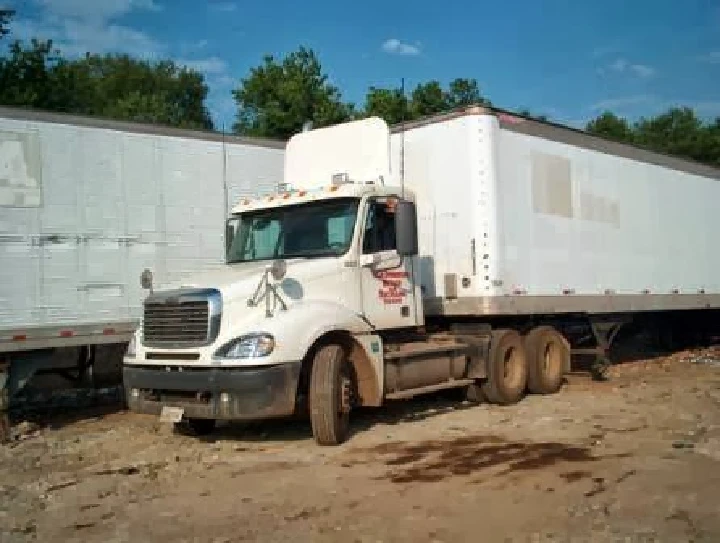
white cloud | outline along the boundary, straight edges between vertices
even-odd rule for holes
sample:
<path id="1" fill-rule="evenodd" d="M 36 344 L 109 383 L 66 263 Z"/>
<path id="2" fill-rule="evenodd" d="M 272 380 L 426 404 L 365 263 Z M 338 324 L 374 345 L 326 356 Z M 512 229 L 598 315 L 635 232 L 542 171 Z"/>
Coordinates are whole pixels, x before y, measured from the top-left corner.
<path id="1" fill-rule="evenodd" d="M 210 3 L 208 7 L 212 10 L 223 13 L 228 13 L 232 12 L 237 11 L 238 7 L 237 3 L 231 2 L 224 2 L 214 2 Z"/>
<path id="2" fill-rule="evenodd" d="M 625 59 L 619 58 L 609 66 L 610 69 L 617 72 L 621 72 L 625 71 L 628 67 L 629 66 L 629 62 Z"/>
<path id="3" fill-rule="evenodd" d="M 165 46 L 143 31 L 112 22 L 117 18 L 137 10 L 157 12 L 163 8 L 153 0 L 97 0 L 93 2 L 88 0 L 33 0 L 41 9 L 39 16 L 34 19 L 18 19 L 13 26 L 13 33 L 17 38 L 26 39 L 37 37 L 43 39 L 52 39 L 56 48 L 69 56 L 83 55 L 87 52 L 98 53 L 121 52 L 144 58 L 154 58 L 167 52 Z"/>
<path id="4" fill-rule="evenodd" d="M 656 74 L 656 70 L 648 65 L 638 64 L 633 64 L 630 68 L 635 74 L 642 78 L 646 78 L 651 77 Z"/>
<path id="5" fill-rule="evenodd" d="M 191 69 L 201 72 L 207 75 L 222 76 L 226 74 L 228 67 L 227 63 L 222 59 L 218 57 L 209 57 L 209 58 L 189 60 L 191 59 L 180 59 L 176 61 L 179 64 L 184 65 Z"/>
<path id="6" fill-rule="evenodd" d="M 136 56 L 144 58 L 150 58 L 158 56 L 163 52 L 164 46 L 144 32 L 124 26 L 116 25 L 101 26 L 75 21 L 67 21 L 64 25 L 64 38 L 57 45 L 69 55 L 82 55 L 87 52 L 96 53 L 108 53 L 121 51 Z"/>
<path id="7" fill-rule="evenodd" d="M 385 41 L 382 45 L 382 50 L 387 53 L 392 54 L 411 56 L 419 55 L 421 51 L 418 45 L 412 45 L 401 41 L 395 38 L 392 38 Z"/>
<path id="8" fill-rule="evenodd" d="M 35 0 L 35 3 L 44 8 L 47 14 L 65 18 L 79 19 L 89 21 L 104 22 L 137 10 L 160 11 L 161 7 L 153 0 Z"/>
<path id="9" fill-rule="evenodd" d="M 701 61 L 713 64 L 720 64 L 720 51 L 712 51 L 705 55 L 702 55 L 700 58 Z"/>
<path id="10" fill-rule="evenodd" d="M 611 72 L 619 74 L 628 74 L 643 78 L 648 78 L 654 76 L 656 72 L 655 68 L 644 64 L 633 63 L 624 58 L 617 58 L 615 61 L 604 67 L 598 68 L 597 73 L 603 76 Z"/>
<path id="11" fill-rule="evenodd" d="M 597 111 L 612 110 L 621 109 L 629 107 L 641 105 L 649 103 L 653 101 L 653 97 L 649 95 L 634 95 L 636 96 L 631 96 L 605 99 L 597 102 L 591 105 L 590 109 Z"/>

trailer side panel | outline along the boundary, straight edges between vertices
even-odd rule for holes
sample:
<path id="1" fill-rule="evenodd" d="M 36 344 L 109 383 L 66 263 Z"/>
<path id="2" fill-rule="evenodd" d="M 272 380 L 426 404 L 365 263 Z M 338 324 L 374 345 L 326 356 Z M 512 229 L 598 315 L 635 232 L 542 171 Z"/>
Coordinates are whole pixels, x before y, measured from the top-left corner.
<path id="1" fill-rule="evenodd" d="M 98 323 L 112 323 L 113 328 L 138 321 L 144 296 L 138 278 L 145 268 L 153 272 L 157 286 L 223 263 L 224 248 L 224 222 L 229 205 L 239 197 L 272 190 L 282 178 L 283 150 L 281 146 L 259 145 L 217 138 L 186 137 L 121 130 L 110 123 L 107 128 L 28 119 L 0 117 L 0 318 L 0 351 L 11 340 L 27 341 L 34 332 L 42 329 L 41 337 L 60 337 L 66 344 L 71 334 Z"/>

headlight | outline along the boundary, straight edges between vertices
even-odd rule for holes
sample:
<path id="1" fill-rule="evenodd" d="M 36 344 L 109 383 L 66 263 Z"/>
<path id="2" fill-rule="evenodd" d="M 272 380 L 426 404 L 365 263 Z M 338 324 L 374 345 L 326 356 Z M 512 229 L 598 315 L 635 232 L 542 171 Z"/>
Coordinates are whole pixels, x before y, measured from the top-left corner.
<path id="1" fill-rule="evenodd" d="M 270 354 L 273 350 L 275 346 L 274 338 L 268 334 L 254 334 L 237 338 L 229 342 L 216 351 L 214 357 L 224 359 L 244 359 L 264 357 Z"/>
<path id="2" fill-rule="evenodd" d="M 135 358 L 136 356 L 136 334 L 133 334 L 128 344 L 126 351 L 125 356 L 129 358 Z"/>

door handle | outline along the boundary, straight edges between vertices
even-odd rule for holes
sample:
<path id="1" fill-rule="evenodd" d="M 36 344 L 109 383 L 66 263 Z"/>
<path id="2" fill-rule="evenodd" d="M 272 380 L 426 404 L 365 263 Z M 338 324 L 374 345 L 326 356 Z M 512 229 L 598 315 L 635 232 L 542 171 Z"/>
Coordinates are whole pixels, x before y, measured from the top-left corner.
<path id="1" fill-rule="evenodd" d="M 360 256 L 359 263 L 361 267 L 370 267 L 379 264 L 381 261 L 380 255 L 376 253 L 374 254 L 364 254 Z"/>

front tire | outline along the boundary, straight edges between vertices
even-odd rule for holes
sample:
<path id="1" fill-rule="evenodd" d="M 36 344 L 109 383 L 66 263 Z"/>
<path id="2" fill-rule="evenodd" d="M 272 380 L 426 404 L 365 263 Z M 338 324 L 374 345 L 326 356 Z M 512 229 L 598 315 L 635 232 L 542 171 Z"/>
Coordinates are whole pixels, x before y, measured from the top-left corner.
<path id="1" fill-rule="evenodd" d="M 320 445 L 337 445 L 345 441 L 348 437 L 350 425 L 349 421 L 353 383 L 350 365 L 341 346 L 337 345 L 327 345 L 319 349 L 315 356 L 312 367 L 310 383 L 309 400 L 311 425 L 315 441 Z"/>

